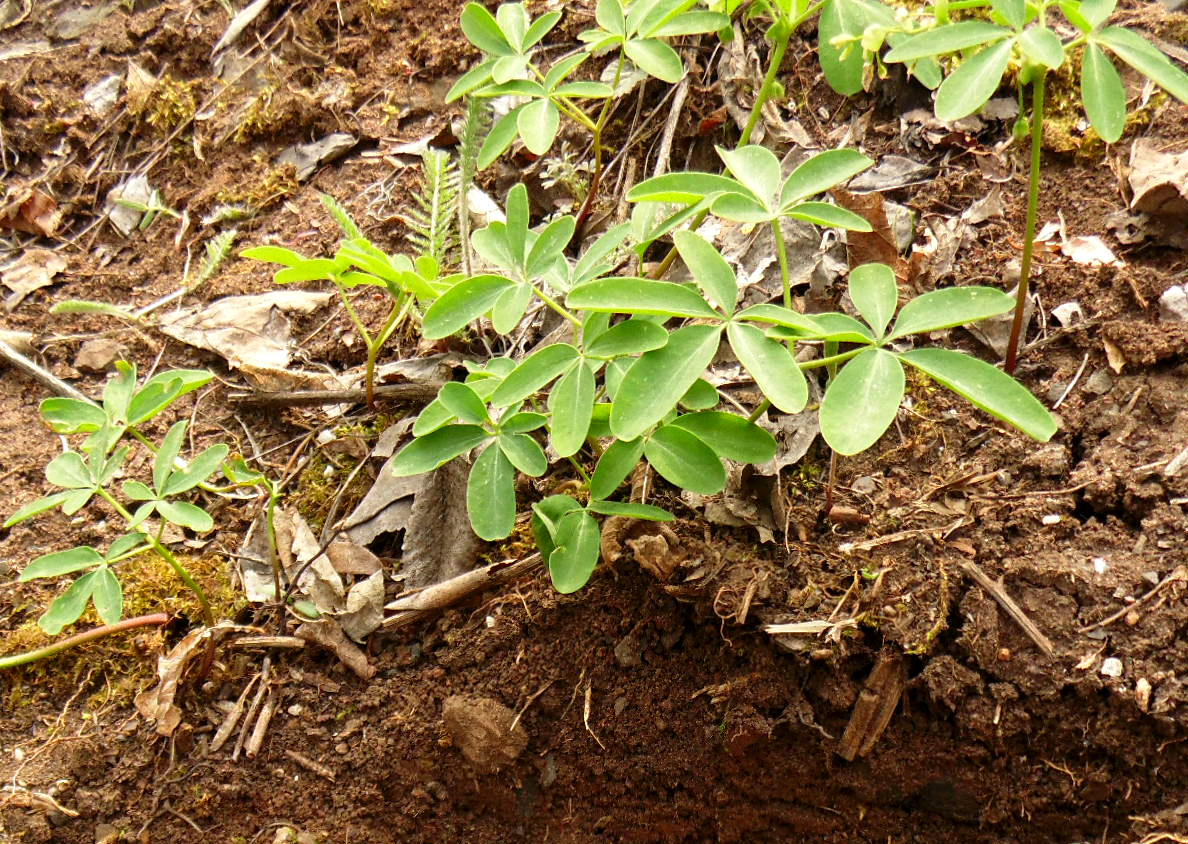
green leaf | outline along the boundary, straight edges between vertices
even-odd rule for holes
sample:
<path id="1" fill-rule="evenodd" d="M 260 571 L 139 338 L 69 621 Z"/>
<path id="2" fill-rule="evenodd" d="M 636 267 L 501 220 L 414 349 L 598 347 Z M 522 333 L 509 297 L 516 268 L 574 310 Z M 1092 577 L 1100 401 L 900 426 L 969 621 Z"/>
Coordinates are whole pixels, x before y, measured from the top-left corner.
<path id="1" fill-rule="evenodd" d="M 104 566 L 95 572 L 95 582 L 93 591 L 91 596 L 100 619 L 106 624 L 114 624 L 122 618 L 123 602 L 122 588 L 118 579 L 109 566 Z"/>
<path id="2" fill-rule="evenodd" d="M 612 35 L 625 36 L 626 32 L 625 25 L 625 16 L 619 0 L 599 0 L 595 10 L 595 18 L 598 25 L 604 30 Z"/>
<path id="3" fill-rule="evenodd" d="M 163 439 L 154 458 L 153 469 L 153 487 L 159 493 L 163 493 L 167 482 L 174 471 L 174 463 L 179 454 L 184 441 L 185 433 L 188 424 L 186 420 L 180 420 L 173 425 Z"/>
<path id="4" fill-rule="evenodd" d="M 607 359 L 620 356 L 640 354 L 664 346 L 668 339 L 668 332 L 661 326 L 651 321 L 640 319 L 628 319 L 609 328 L 587 345 L 586 352 L 587 357 Z"/>
<path id="5" fill-rule="evenodd" d="M 448 382 L 442 386 L 438 394 L 438 399 L 446 409 L 462 422 L 477 425 L 490 420 L 486 405 L 470 386 L 457 382 Z"/>
<path id="6" fill-rule="evenodd" d="M 565 298 L 569 308 L 618 313 L 630 313 L 712 319 L 721 317 L 699 294 L 685 286 L 671 282 L 637 278 L 608 278 L 596 280 L 576 287 Z"/>
<path id="7" fill-rule="evenodd" d="M 481 427 L 470 425 L 447 425 L 415 439 L 403 448 L 396 456 L 392 463 L 393 473 L 398 476 L 410 476 L 430 471 L 479 445 L 490 437 L 489 433 Z"/>
<path id="8" fill-rule="evenodd" d="M 552 413 L 552 423 L 550 427 L 551 444 L 560 457 L 568 457 L 580 450 L 585 441 L 591 422 L 595 393 L 595 380 L 593 374 L 583 361 L 579 360 L 554 386 L 549 395 L 548 406 Z"/>
<path id="9" fill-rule="evenodd" d="M 715 494 L 724 488 L 726 481 L 726 471 L 715 451 L 694 434 L 676 425 L 666 425 L 660 427 L 648 438 L 644 448 L 644 454 L 654 469 L 663 477 L 675 486 L 705 495 Z"/>
<path id="10" fill-rule="evenodd" d="M 1124 87 L 1117 69 L 1097 44 L 1090 42 L 1085 45 L 1082 64 L 1081 89 L 1083 102 L 1091 124 L 1099 136 L 1107 143 L 1116 142 L 1124 132 L 1126 115 L 1126 99 Z"/>
<path id="11" fill-rule="evenodd" d="M 146 546 L 146 538 L 144 534 L 137 532 L 124 535 L 112 542 L 104 558 L 109 562 L 114 561 L 128 553 Z"/>
<path id="12" fill-rule="evenodd" d="M 493 407 L 506 407 L 521 401 L 538 391 L 571 366 L 578 356 L 577 349 L 569 344 L 557 343 L 542 348 L 527 357 L 502 381 L 493 394 L 490 401 Z"/>
<path id="13" fill-rule="evenodd" d="M 127 422 L 129 405 L 135 388 L 136 378 L 136 371 L 134 366 L 124 361 L 118 361 L 116 365 L 117 369 L 117 375 L 109 380 L 105 386 L 103 393 L 103 407 L 108 418 L 115 424 Z"/>
<path id="14" fill-rule="evenodd" d="M 1013 309 L 1015 298 L 994 288 L 971 286 L 939 289 L 923 294 L 908 302 L 901 310 L 888 339 L 893 340 L 910 335 L 943 329 L 974 322 L 1005 313 Z"/>
<path id="15" fill-rule="evenodd" d="M 649 36 L 666 38 L 686 35 L 701 34 L 719 31 L 724 27 L 729 26 L 729 18 L 725 15 L 710 11 L 691 11 L 680 15 L 656 29 L 643 32 Z"/>
<path id="16" fill-rule="evenodd" d="M 820 63 L 830 87 L 844 96 L 851 96 L 862 90 L 866 58 L 862 45 L 853 41 L 843 46 L 840 42 L 850 39 L 860 39 L 869 24 L 882 22 L 871 18 L 882 17 L 885 11 L 880 4 L 855 2 L 851 0 L 829 0 L 822 8 L 819 21 L 818 53 Z M 889 22 L 894 25 L 893 15 Z M 871 6 L 877 10 L 872 14 Z"/>
<path id="17" fill-rule="evenodd" d="M 1009 29 L 984 21 L 969 20 L 945 25 L 912 35 L 886 53 L 883 59 L 888 62 L 908 62 L 927 57 L 944 56 L 979 45 L 993 42 L 1007 37 L 1011 34 Z"/>
<path id="18" fill-rule="evenodd" d="M 1060 68 L 1064 61 L 1064 47 L 1058 36 L 1050 30 L 1046 28 L 1035 26 L 1024 31 L 1019 38 L 1019 45 L 1023 53 L 1030 61 L 1050 69 Z"/>
<path id="19" fill-rule="evenodd" d="M 472 68 L 460 77 L 446 94 L 445 102 L 449 104 L 485 85 L 491 81 L 493 69 L 497 59 L 489 58 Z"/>
<path id="20" fill-rule="evenodd" d="M 243 250 L 239 253 L 241 257 L 264 262 L 275 263 L 288 267 L 294 267 L 304 263 L 310 259 L 292 250 L 274 245 L 262 245 Z"/>
<path id="21" fill-rule="evenodd" d="M 42 555 L 34 559 L 20 574 L 19 581 L 24 582 L 39 578 L 54 577 L 103 564 L 105 559 L 97 550 L 89 546 L 80 546 L 71 549 Z"/>
<path id="22" fill-rule="evenodd" d="M 554 539 L 556 544 L 548 559 L 549 572 L 555 589 L 562 594 L 569 594 L 582 588 L 588 581 L 596 567 L 600 551 L 600 529 L 593 517 L 583 509 L 566 514 L 560 519 Z"/>
<path id="23" fill-rule="evenodd" d="M 737 303 L 739 291 L 735 274 L 721 254 L 709 243 L 695 233 L 688 231 L 677 231 L 673 237 L 675 245 L 684 263 L 712 304 L 716 305 L 728 316 L 732 314 Z"/>
<path id="24" fill-rule="evenodd" d="M 529 16 L 522 2 L 503 3 L 496 9 L 496 20 L 501 31 L 510 45 L 515 48 L 521 48 L 529 27 Z"/>
<path id="25" fill-rule="evenodd" d="M 569 495 L 551 495 L 534 504 L 532 508 L 531 526 L 534 537 L 543 559 L 547 562 L 555 547 L 554 539 L 561 519 L 568 513 L 581 510 L 582 506 Z"/>
<path id="26" fill-rule="evenodd" d="M 712 409 L 721 403 L 721 396 L 716 387 L 704 379 L 699 377 L 693 383 L 677 403 L 682 407 L 694 411 Z"/>
<path id="27" fill-rule="evenodd" d="M 539 277 L 560 257 L 572 238 L 575 230 L 576 222 L 574 217 L 567 215 L 552 221 L 538 236 L 525 261 L 525 275 L 531 278 Z"/>
<path id="28" fill-rule="evenodd" d="M 733 150 L 729 150 L 719 147 L 717 151 L 732 175 L 757 199 L 770 211 L 774 211 L 773 201 L 782 177 L 779 159 L 769 150 L 762 146 L 752 144 Z"/>
<path id="29" fill-rule="evenodd" d="M 769 323 L 795 329 L 809 335 L 820 335 L 822 328 L 813 317 L 776 305 L 764 303 L 749 307 L 740 312 L 735 316 L 735 320 L 755 321 Z"/>
<path id="30" fill-rule="evenodd" d="M 81 455 L 75 452 L 68 451 L 57 456 L 46 466 L 46 476 L 49 481 L 57 486 L 69 489 L 91 488 L 94 483 L 91 472 Z"/>
<path id="31" fill-rule="evenodd" d="M 501 433 L 497 438 L 498 444 L 508 459 L 516 469 L 531 477 L 539 477 L 544 474 L 548 466 L 546 455 L 536 440 L 526 434 L 520 433 Z"/>
<path id="32" fill-rule="evenodd" d="M 57 507 L 75 494 L 76 490 L 68 489 L 35 500 L 20 508 L 3 523 L 3 527 L 7 528 L 40 514 Z"/>
<path id="33" fill-rule="evenodd" d="M 527 105 L 522 105 L 514 108 L 496 122 L 487 135 L 478 154 L 476 165 L 479 171 L 484 170 L 492 164 L 510 147 L 518 133 L 518 116 L 520 112 Z"/>
<path id="34" fill-rule="evenodd" d="M 635 439 L 658 422 L 673 409 L 682 396 L 710 364 L 719 346 L 720 327 L 707 325 L 689 325 L 673 331 L 665 347 L 645 353 L 629 369 L 617 391 L 611 417 L 611 427 L 616 437 L 625 440 Z"/>
<path id="35" fill-rule="evenodd" d="M 481 275 L 464 280 L 447 291 L 425 312 L 422 323 L 422 334 L 427 339 L 438 339 L 451 335 L 490 310 L 501 295 L 515 283 L 503 276 Z"/>
<path id="36" fill-rule="evenodd" d="M 639 463 L 644 449 L 644 441 L 642 437 L 631 440 L 615 440 L 603 453 L 591 478 L 590 487 L 591 496 L 596 499 L 604 499 L 612 495 Z"/>
<path id="37" fill-rule="evenodd" d="M 1122 60 L 1156 83 L 1182 102 L 1188 103 L 1188 75 L 1172 63 L 1170 59 L 1151 43 L 1133 31 L 1121 27 L 1113 26 L 1101 30 L 1097 35 L 1098 42 L 1103 43 Z"/>
<path id="38" fill-rule="evenodd" d="M 1008 66 L 1015 39 L 1007 39 L 984 49 L 963 63 L 945 79 L 937 91 L 935 106 L 935 112 L 938 119 L 949 123 L 979 111 L 999 87 L 1002 77 Z"/>
<path id="39" fill-rule="evenodd" d="M 1081 10 L 1083 3 L 1079 0 L 1060 0 L 1059 4 L 1062 12 L 1067 19 L 1083 33 L 1088 34 L 1096 26 L 1086 18 Z"/>
<path id="40" fill-rule="evenodd" d="M 133 501 L 152 501 L 156 499 L 156 495 L 153 490 L 143 483 L 136 480 L 130 480 L 123 483 L 122 487 L 123 491 L 126 496 Z"/>
<path id="41" fill-rule="evenodd" d="M 822 435 L 831 448 L 843 456 L 863 452 L 878 440 L 894 420 L 904 393 L 905 379 L 902 367 L 894 355 L 882 349 L 866 349 L 847 363 L 828 386 L 820 408 L 819 417 Z"/>
<path id="42" fill-rule="evenodd" d="M 549 99 L 536 99 L 520 110 L 517 120 L 518 131 L 529 151 L 538 156 L 543 155 L 550 149 L 559 127 L 560 115 L 556 106 Z"/>
<path id="43" fill-rule="evenodd" d="M 210 531 L 213 527 L 213 519 L 205 510 L 189 502 L 180 501 L 158 500 L 155 507 L 162 517 L 169 522 L 192 530 L 198 533 L 204 533 Z"/>
<path id="44" fill-rule="evenodd" d="M 726 192 L 739 192 L 740 184 L 732 178 L 716 174 L 690 171 L 671 173 L 645 180 L 628 190 L 627 199 L 632 202 L 652 202 L 682 204 L 694 203 L 713 195 Z"/>
<path id="45" fill-rule="evenodd" d="M 332 279 L 342 268 L 335 260 L 320 258 L 306 260 L 295 266 L 281 270 L 274 274 L 274 281 L 279 284 L 283 284 Z"/>
<path id="46" fill-rule="evenodd" d="M 536 430 L 545 425 L 548 419 L 545 415 L 533 412 L 519 412 L 501 421 L 499 425 L 500 432 L 504 434 L 518 434 Z"/>
<path id="47" fill-rule="evenodd" d="M 1082 14 L 1092 29 L 1098 27 L 1112 15 L 1117 4 L 1117 0 L 1084 0 L 1079 5 L 1078 11 Z"/>
<path id="48" fill-rule="evenodd" d="M 661 508 L 646 504 L 630 502 L 619 502 L 600 500 L 592 500 L 588 506 L 589 511 L 603 515 L 617 516 L 654 521 L 667 522 L 676 519 L 673 514 Z"/>
<path id="49" fill-rule="evenodd" d="M 148 518 L 154 512 L 157 502 L 154 500 L 142 504 L 134 511 L 132 519 L 126 524 L 130 528 L 136 528 Z"/>
<path id="50" fill-rule="evenodd" d="M 1013 426 L 1036 440 L 1047 441 L 1058 430 L 1054 418 L 1027 389 L 1008 375 L 988 363 L 961 353 L 944 349 L 929 348 L 916 350 L 901 354 L 900 359 L 922 371 L 945 386 L 964 397 L 977 407 Z"/>
<path id="51" fill-rule="evenodd" d="M 465 6 L 460 18 L 461 27 L 468 40 L 482 51 L 494 55 L 509 55 L 515 52 L 496 20 L 487 9 L 478 3 L 472 2 Z"/>
<path id="52" fill-rule="evenodd" d="M 41 416 L 55 433 L 66 434 L 87 433 L 100 429 L 108 419 L 104 409 L 91 402 L 70 398 L 53 397 L 42 401 L 39 408 Z"/>
<path id="53" fill-rule="evenodd" d="M 521 41 L 520 48 L 526 51 L 536 44 L 550 31 L 554 28 L 561 18 L 561 12 L 553 11 L 543 15 L 531 24 Z"/>
<path id="54" fill-rule="evenodd" d="M 528 241 L 530 216 L 527 187 L 520 181 L 512 187 L 508 194 L 506 204 L 506 217 L 505 240 L 508 252 L 517 267 L 522 266 L 525 260 Z"/>
<path id="55" fill-rule="evenodd" d="M 895 312 L 898 302 L 898 288 L 893 270 L 887 265 L 879 263 L 868 263 L 855 268 L 850 272 L 848 283 L 850 297 L 861 316 L 880 338 L 885 334 L 887 326 Z"/>
<path id="56" fill-rule="evenodd" d="M 162 496 L 171 496 L 186 492 L 204 481 L 217 471 L 229 452 L 228 445 L 220 443 L 209 447 L 191 461 L 187 467 L 172 474 L 165 486 L 161 491 Z"/>
<path id="57" fill-rule="evenodd" d="M 788 347 L 765 336 L 763 332 L 753 326 L 742 323 L 733 322 L 726 328 L 731 347 L 739 361 L 755 381 L 765 396 L 780 410 L 786 413 L 798 413 L 804 409 L 808 399 L 808 387 L 804 376 Z"/>
<path id="58" fill-rule="evenodd" d="M 841 148 L 815 154 L 801 164 L 791 173 L 781 189 L 779 201 L 781 208 L 786 210 L 805 199 L 819 194 L 847 181 L 873 164 L 873 160 L 853 149 Z"/>
<path id="59" fill-rule="evenodd" d="M 744 417 L 731 413 L 716 411 L 705 411 L 677 416 L 669 425 L 679 427 L 695 435 L 713 450 L 718 456 L 743 463 L 764 463 L 772 459 L 776 452 L 776 441 L 770 433 Z"/>
<path id="60" fill-rule="evenodd" d="M 48 636 L 57 636 L 63 628 L 77 621 L 84 611 L 96 584 L 95 571 L 80 576 L 62 595 L 54 600 L 46 612 L 39 618 L 38 625 Z"/>
<path id="61" fill-rule="evenodd" d="M 835 205 L 823 202 L 802 202 L 783 212 L 782 215 L 807 222 L 818 226 L 841 228 L 847 230 L 862 232 L 869 232 L 873 230 L 871 225 L 866 219 L 855 213 Z"/>
<path id="62" fill-rule="evenodd" d="M 157 374 L 147 380 L 133 397 L 128 410 L 128 424 L 138 425 L 151 419 L 179 397 L 199 389 L 213 379 L 213 373 L 207 370 L 171 370 Z"/>
<path id="63" fill-rule="evenodd" d="M 716 216 L 736 222 L 753 224 L 768 222 L 775 218 L 776 212 L 770 209 L 759 200 L 749 194 L 733 193 L 726 193 L 714 198 L 710 207 L 712 213 Z"/>
<path id="64" fill-rule="evenodd" d="M 674 49 L 662 41 L 655 39 L 633 39 L 624 44 L 624 51 L 635 65 L 650 75 L 671 84 L 675 84 L 681 80 L 685 71 L 683 63 Z"/>
<path id="65" fill-rule="evenodd" d="M 1020 29 L 1026 21 L 1026 0 L 990 0 L 991 7 L 1015 29 Z"/>
<path id="66" fill-rule="evenodd" d="M 515 469 L 502 450 L 492 444 L 481 452 L 472 466 L 467 485 L 467 508 L 472 527 L 477 535 L 484 540 L 492 541 L 504 538 L 511 534 L 515 524 L 516 506 L 514 483 Z"/>
<path id="67" fill-rule="evenodd" d="M 510 334 L 522 320 L 534 295 L 532 287 L 526 283 L 519 283 L 505 290 L 496 301 L 491 310 L 492 327 L 498 334 Z"/>

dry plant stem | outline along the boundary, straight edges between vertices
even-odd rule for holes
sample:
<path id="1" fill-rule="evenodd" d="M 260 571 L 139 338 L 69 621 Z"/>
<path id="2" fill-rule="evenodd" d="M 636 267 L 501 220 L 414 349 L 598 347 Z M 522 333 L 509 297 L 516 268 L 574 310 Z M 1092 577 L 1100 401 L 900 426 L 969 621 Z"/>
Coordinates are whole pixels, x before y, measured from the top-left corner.
<path id="1" fill-rule="evenodd" d="M 999 583 L 990 578 L 981 568 L 971 561 L 961 562 L 962 569 L 995 599 L 1005 611 L 1035 643 L 1046 656 L 1050 657 L 1054 655 L 1055 649 L 1052 643 L 1029 618 Z"/>
<path id="2" fill-rule="evenodd" d="M 419 591 L 401 596 L 386 605 L 385 609 L 396 612 L 385 619 L 383 626 L 387 629 L 400 628 L 419 621 L 429 613 L 445 608 L 479 591 L 528 573 L 541 562 L 541 554 L 536 553 L 513 563 L 500 562 L 467 572 Z"/>
<path id="3" fill-rule="evenodd" d="M 0 340 L 0 359 L 12 367 L 24 373 L 43 385 L 51 392 L 58 396 L 71 398 L 93 404 L 94 402 L 78 390 L 55 376 L 15 349 L 7 342 Z"/>
<path id="4" fill-rule="evenodd" d="M 53 656 L 63 651 L 98 639 L 111 634 L 141 627 L 165 625 L 170 618 L 165 612 L 120 620 L 114 624 L 97 627 L 71 636 L 60 641 L 39 649 L 0 658 L 0 670 L 30 663 Z"/>
<path id="5" fill-rule="evenodd" d="M 266 407 L 347 404 L 367 401 L 366 389 L 346 389 L 342 390 L 316 390 L 240 393 L 233 393 L 228 397 L 238 405 L 253 407 Z M 376 386 L 373 391 L 374 398 L 413 402 L 426 403 L 435 398 L 440 388 L 441 383 L 405 383 Z"/>
<path id="6" fill-rule="evenodd" d="M 1041 161 L 1046 72 L 1037 69 L 1039 76 L 1032 84 L 1033 99 L 1032 104 L 1031 148 L 1028 200 L 1025 224 L 1024 246 L 1015 308 L 1004 369 L 1007 374 L 1013 375 L 1017 364 L 1017 356 L 1022 330 L 1025 306 L 1028 295 L 1037 217 L 1039 185 L 1041 174 Z"/>

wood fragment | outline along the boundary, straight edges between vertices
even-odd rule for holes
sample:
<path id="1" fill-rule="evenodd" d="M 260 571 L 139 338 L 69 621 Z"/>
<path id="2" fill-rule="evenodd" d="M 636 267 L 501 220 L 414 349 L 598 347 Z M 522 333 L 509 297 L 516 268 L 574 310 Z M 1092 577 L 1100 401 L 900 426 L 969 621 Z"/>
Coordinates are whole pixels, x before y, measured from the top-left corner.
<path id="1" fill-rule="evenodd" d="M 344 389 L 340 390 L 305 390 L 266 392 L 247 392 L 230 394 L 229 399 L 240 406 L 257 407 L 304 406 L 360 403 L 366 400 L 366 391 L 362 389 Z M 421 383 L 404 383 L 375 386 L 375 397 L 395 401 L 426 403 L 435 399 L 442 384 L 434 382 Z"/>
<path id="2" fill-rule="evenodd" d="M 232 759 L 237 761 L 240 753 L 248 736 L 248 731 L 261 706 L 270 681 L 271 657 L 266 655 L 262 662 L 262 667 L 259 675 L 260 683 L 244 721 L 232 753 Z"/>
<path id="3" fill-rule="evenodd" d="M 272 718 L 279 704 L 280 696 L 275 690 L 270 689 L 266 700 L 260 711 L 251 734 L 245 745 L 245 751 L 247 758 L 251 759 L 256 757 L 261 747 Z"/>
<path id="4" fill-rule="evenodd" d="M 306 646 L 306 640 L 296 636 L 274 635 L 255 635 L 241 637 L 230 642 L 229 646 L 235 648 L 271 648 L 300 649 Z"/>
<path id="5" fill-rule="evenodd" d="M 395 613 L 384 620 L 384 629 L 396 629 L 415 623 L 430 613 L 443 609 L 475 593 L 531 572 L 541 561 L 541 554 L 535 553 L 519 561 L 502 561 L 469 571 L 440 583 L 400 596 L 384 608 Z"/>
<path id="6" fill-rule="evenodd" d="M 592 706 L 592 684 L 590 680 L 587 680 L 584 696 L 583 715 L 583 722 L 586 730 L 605 753 L 606 747 L 592 729 L 589 722 Z"/>
<path id="7" fill-rule="evenodd" d="M 906 665 L 902 654 L 883 650 L 879 655 L 856 702 L 837 751 L 847 762 L 868 754 L 885 730 L 897 707 L 906 683 Z"/>
<path id="8" fill-rule="evenodd" d="M 284 749 L 283 754 L 300 766 L 332 782 L 336 782 L 336 775 L 331 769 L 296 751 L 289 749 Z"/>
<path id="9" fill-rule="evenodd" d="M 1047 657 L 1055 655 L 1055 649 L 1052 643 L 1029 618 L 1018 605 L 1006 592 L 1003 586 L 992 579 L 973 561 L 962 561 L 960 564 L 963 570 L 994 598 L 1004 610 L 1034 642 Z"/>
<path id="10" fill-rule="evenodd" d="M 217 752 L 230 737 L 243 713 L 249 692 L 261 675 L 257 674 L 250 679 L 219 727 L 210 744 L 210 752 Z"/>

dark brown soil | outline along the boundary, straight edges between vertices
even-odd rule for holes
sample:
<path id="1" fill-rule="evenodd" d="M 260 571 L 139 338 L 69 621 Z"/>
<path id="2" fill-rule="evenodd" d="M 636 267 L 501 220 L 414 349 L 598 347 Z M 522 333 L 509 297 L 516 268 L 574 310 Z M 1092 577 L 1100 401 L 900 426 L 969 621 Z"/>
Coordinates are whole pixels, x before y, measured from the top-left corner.
<path id="1" fill-rule="evenodd" d="M 399 633 L 372 634 L 367 649 L 377 674 L 361 681 L 327 651 L 274 652 L 270 662 L 278 711 L 256 758 L 208 749 L 224 703 L 236 699 L 262 664 L 259 652 L 223 651 L 207 681 L 186 686 L 183 728 L 163 740 L 130 707 L 131 694 L 152 684 L 156 656 L 181 630 L 130 637 L 1 676 L 0 840 L 30 842 L 198 841 L 455 842 L 1188 842 L 1188 638 L 1188 470 L 1163 471 L 1188 444 L 1188 328 L 1159 319 L 1158 296 L 1186 279 L 1182 250 L 1112 241 L 1105 217 L 1125 206 L 1117 173 L 1128 158 L 1130 135 L 1114 148 L 1048 156 L 1039 219 L 1063 219 L 1069 234 L 1102 235 L 1125 263 L 1120 268 L 1082 266 L 1054 251 L 1039 254 L 1042 313 L 1075 299 L 1085 318 L 1069 327 L 1041 318 L 1019 372 L 1027 385 L 1060 415 L 1061 431 L 1040 446 L 924 383 L 911 384 L 912 407 L 868 454 L 838 462 L 835 519 L 824 514 L 826 454 L 816 449 L 774 483 L 745 489 L 774 518 L 775 542 L 760 543 L 752 529 L 709 526 L 701 511 L 670 498 L 679 520 L 665 548 L 677 571 L 662 584 L 626 556 L 574 597 L 556 595 L 543 575 L 525 578 Z M 265 209 L 241 225 L 237 248 L 271 239 L 314 254 L 332 249 L 338 236 L 316 193 L 338 196 L 380 247 L 400 251 L 406 234 L 398 213 L 417 170 L 394 168 L 390 147 L 449 129 L 442 94 L 474 57 L 456 26 L 460 5 L 446 0 L 308 0 L 266 12 L 247 31 L 268 47 L 257 70 L 275 91 L 265 119 L 247 121 L 254 96 L 214 80 L 209 58 L 229 19 L 221 5 L 120 3 L 69 41 L 55 35 L 73 4 L 34 4 L 27 20 L 4 31 L 0 46 L 49 39 L 50 51 L 0 61 L 3 182 L 11 192 L 34 187 L 56 198 L 64 218 L 54 238 L 4 232 L 0 260 L 34 244 L 59 250 L 69 267 L 0 318 L 0 328 L 34 332 L 37 358 L 56 375 L 97 396 L 106 377 L 73 366 L 81 342 L 111 336 L 141 368 L 210 367 L 220 375 L 212 390 L 182 401 L 196 441 L 263 453 L 279 478 L 304 434 L 345 424 L 314 410 L 237 410 L 227 395 L 242 379 L 216 356 L 106 318 L 50 315 L 59 299 L 98 299 L 139 308 L 173 291 L 212 231 L 197 222 L 219 202 L 250 197 Z M 804 129 L 823 142 L 835 123 L 871 112 L 857 139 L 870 154 L 907 154 L 940 165 L 936 179 L 886 194 L 926 217 L 952 218 L 994 188 L 983 165 L 1009 126 L 928 146 L 901 133 L 895 86 L 843 103 L 821 81 L 808 36 L 784 67 L 785 88 L 805 91 Z M 92 506 L 71 520 L 57 513 L 0 532 L 0 623 L 10 652 L 38 644 L 29 628 L 57 587 L 14 580 L 35 555 L 110 536 L 102 509 Z M 0 381 L 0 492 L 6 513 L 49 490 L 43 467 L 61 447 L 36 418 L 44 387 L 8 368 Z M 82 106 L 83 88 L 130 63 L 191 85 L 199 120 L 161 128 L 121 106 L 101 120 Z M 1025 182 L 1000 182 L 1006 213 L 979 224 L 945 276 L 917 282 L 1011 285 L 1007 265 L 1020 250 Z M 98 219 L 108 189 L 152 158 L 151 183 L 194 221 L 176 245 L 177 222 L 163 221 L 127 240 Z M 722 103 L 707 49 L 678 131 L 673 161 L 709 162 L 712 145 L 737 137 L 705 123 Z M 303 366 L 342 369 L 362 363 L 361 343 L 343 344 L 350 322 L 329 308 L 295 324 Z M 303 183 L 271 162 L 284 147 L 335 131 L 356 133 L 359 146 Z M 442 712 L 454 697 L 464 713 L 517 712 L 520 747 L 463 747 Z M 221 507 L 215 540 L 194 552 L 216 592 L 255 510 Z M 868 752 L 846 761 L 860 715 L 880 700 L 870 676 L 901 678 L 904 692 Z M 263 266 L 233 257 L 195 296 L 200 302 L 273 287 Z M 1148 112 L 1138 131 L 1179 152 L 1188 144 L 1188 110 L 1174 103 Z M 1048 656 L 970 573 L 976 567 L 995 580 L 1053 645 Z M 325 502 L 306 491 L 325 459 L 294 480 L 292 499 L 312 521 L 326 516 Z M 194 620 L 196 608 L 168 582 L 138 600 Z M 1188 16 L 1130 12 L 1164 39 L 1184 30 Z M 835 622 L 826 636 L 763 632 L 766 623 Z M 509 163 L 484 178 L 496 194 L 521 176 Z M 558 37 L 573 37 L 592 13 L 581 3 Z M 971 335 L 956 330 L 943 341 L 989 357 Z M 364 320 L 383 319 L 380 294 L 358 302 Z M 404 337 L 390 357 L 416 355 L 417 338 Z M 374 424 L 375 414 L 356 407 L 345 423 Z M 386 421 L 407 409 L 380 407 Z"/>

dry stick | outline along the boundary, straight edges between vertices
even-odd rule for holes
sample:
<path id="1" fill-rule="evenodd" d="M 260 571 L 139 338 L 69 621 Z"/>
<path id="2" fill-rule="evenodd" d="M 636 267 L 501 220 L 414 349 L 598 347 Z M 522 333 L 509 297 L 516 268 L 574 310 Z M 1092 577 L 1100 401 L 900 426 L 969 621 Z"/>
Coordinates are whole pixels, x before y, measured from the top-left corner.
<path id="1" fill-rule="evenodd" d="M 237 725 L 246 705 L 247 697 L 260 675 L 258 674 L 253 676 L 245 686 L 230 712 L 226 716 L 212 740 L 209 747 L 210 752 L 217 752 L 227 741 Z"/>
<path id="2" fill-rule="evenodd" d="M 93 404 L 94 402 L 78 390 L 55 376 L 2 340 L 0 340 L 0 359 L 44 385 L 48 390 L 56 395 L 75 399 Z"/>
<path id="3" fill-rule="evenodd" d="M 247 758 L 252 759 L 258 755 L 271 720 L 280 702 L 280 694 L 270 687 L 265 705 L 263 705 L 257 718 L 251 735 L 245 745 L 245 751 Z"/>
<path id="4" fill-rule="evenodd" d="M 960 566 L 968 574 L 999 603 L 1004 610 L 1048 657 L 1054 656 L 1055 649 L 1052 643 L 1039 629 L 1007 593 L 1001 584 L 993 580 L 973 561 L 963 561 Z"/>
<path id="5" fill-rule="evenodd" d="M 262 662 L 262 667 L 259 675 L 260 683 L 247 714 L 232 753 L 232 759 L 237 761 L 241 750 L 248 735 L 247 731 L 260 709 L 265 692 L 269 689 L 270 680 L 271 656 L 265 656 Z"/>
<path id="6" fill-rule="evenodd" d="M 399 597 L 384 607 L 396 613 L 386 618 L 382 625 L 387 629 L 401 628 L 419 621 L 430 613 L 447 607 L 475 593 L 528 573 L 541 563 L 541 554 L 535 553 L 524 559 L 510 563 L 503 561 L 469 571 L 445 581 Z"/>
<path id="7" fill-rule="evenodd" d="M 296 751 L 290 749 L 286 749 L 282 751 L 284 755 L 302 767 L 318 775 L 323 777 L 331 782 L 335 782 L 336 776 L 333 770 Z"/>
<path id="8" fill-rule="evenodd" d="M 1132 603 L 1102 620 L 1081 628 L 1078 632 L 1085 633 L 1100 627 L 1104 627 L 1123 617 L 1143 604 L 1153 597 L 1172 582 L 1188 580 L 1188 569 L 1184 566 L 1178 566 L 1147 593 Z"/>
<path id="9" fill-rule="evenodd" d="M 346 404 L 366 401 L 366 391 L 360 387 L 356 389 L 234 393 L 229 395 L 230 400 L 240 405 L 253 407 Z M 375 397 L 399 401 L 428 402 L 437 397 L 441 384 L 430 382 L 426 383 L 405 383 L 376 386 Z"/>

